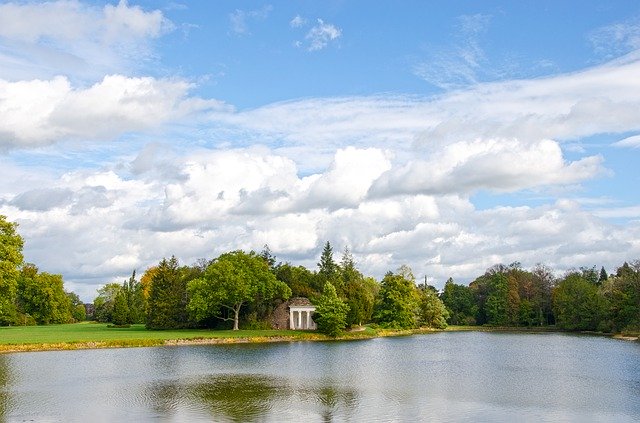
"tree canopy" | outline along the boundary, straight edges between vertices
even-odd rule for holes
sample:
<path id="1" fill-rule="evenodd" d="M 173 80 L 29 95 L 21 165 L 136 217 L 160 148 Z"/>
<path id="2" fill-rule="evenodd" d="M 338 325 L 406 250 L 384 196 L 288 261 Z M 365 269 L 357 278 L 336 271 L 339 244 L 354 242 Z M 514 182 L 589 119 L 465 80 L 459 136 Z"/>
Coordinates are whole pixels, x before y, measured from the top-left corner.
<path id="1" fill-rule="evenodd" d="M 277 280 L 274 274 L 270 271 L 268 262 L 262 257 L 253 252 L 234 251 L 220 256 L 211 263 L 205 271 L 203 277 L 190 281 L 188 287 L 190 299 L 188 308 L 193 317 L 197 320 L 203 320 L 212 316 L 227 320 L 233 320 L 233 330 L 239 330 L 239 318 L 241 306 L 258 301 L 266 301 L 277 297 L 285 299 L 291 295 L 291 289 L 284 283 Z"/>

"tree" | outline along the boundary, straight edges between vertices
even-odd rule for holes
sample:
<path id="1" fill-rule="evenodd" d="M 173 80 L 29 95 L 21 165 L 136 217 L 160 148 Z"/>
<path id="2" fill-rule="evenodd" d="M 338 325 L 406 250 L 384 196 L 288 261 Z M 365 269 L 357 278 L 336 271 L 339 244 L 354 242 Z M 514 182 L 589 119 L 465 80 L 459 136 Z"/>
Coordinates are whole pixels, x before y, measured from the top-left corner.
<path id="1" fill-rule="evenodd" d="M 195 319 L 200 321 L 210 317 L 217 317 L 224 320 L 232 320 L 234 324 L 233 329 L 238 331 L 240 311 L 243 305 L 259 301 L 267 301 L 277 297 L 285 299 L 290 297 L 291 291 L 287 285 L 277 280 L 275 276 L 271 273 L 265 260 L 254 252 L 246 253 L 242 251 L 234 251 L 220 256 L 208 266 L 203 277 L 189 282 L 188 289 L 190 300 L 188 308 Z"/>
<path id="2" fill-rule="evenodd" d="M 419 299 L 415 284 L 415 280 L 411 278 L 413 273 L 405 271 L 409 268 L 404 266 L 398 270 L 398 274 L 393 274 L 391 271 L 386 274 L 382 281 L 378 299 L 374 312 L 374 320 L 384 327 L 399 329 L 407 329 L 416 327 L 418 323 Z"/>
<path id="3" fill-rule="evenodd" d="M 108 322 L 112 322 L 115 297 L 122 288 L 121 284 L 115 283 L 109 283 L 98 290 L 98 295 L 94 300 L 94 316 L 95 320 L 105 323 Z"/>
<path id="4" fill-rule="evenodd" d="M 126 316 L 125 323 L 120 323 L 112 322 L 115 324 L 126 324 L 143 323 L 145 319 L 145 301 L 142 284 L 136 280 L 136 272 L 134 269 L 128 281 L 125 281 L 122 286 L 122 292 L 126 303 L 126 307 L 120 306 L 121 308 L 120 312 L 126 309 Z"/>
<path id="5" fill-rule="evenodd" d="M 128 296 L 126 288 L 122 288 L 124 289 L 119 290 L 114 299 L 112 316 L 111 320 L 114 325 L 121 326 L 127 325 L 131 323 L 130 315 L 130 311 L 127 299 Z"/>
<path id="6" fill-rule="evenodd" d="M 262 251 L 261 251 L 260 255 L 267 264 L 270 270 L 274 272 L 276 265 L 276 256 L 272 253 L 268 244 L 265 244 Z"/>
<path id="7" fill-rule="evenodd" d="M 23 245 L 23 240 L 16 230 L 18 224 L 7 221 L 5 215 L 0 215 L 0 325 L 7 325 L 14 322 L 16 317 L 16 309 L 15 304 L 19 274 L 19 267 L 22 263 L 23 259 L 22 251 Z"/>
<path id="8" fill-rule="evenodd" d="M 318 266 L 319 289 L 323 289 L 325 282 L 332 282 L 339 292 L 341 290 L 341 283 L 337 281 L 338 277 L 338 267 L 333 258 L 333 250 L 329 241 L 327 241 L 323 249 Z"/>
<path id="9" fill-rule="evenodd" d="M 449 314 L 444 304 L 435 291 L 425 284 L 421 284 L 419 287 L 419 325 L 421 326 L 440 329 L 445 329 L 447 326 L 447 320 Z"/>
<path id="10" fill-rule="evenodd" d="M 182 276 L 178 265 L 178 261 L 173 255 L 169 260 L 163 259 L 159 264 L 154 272 L 152 277 L 148 301 L 148 312 L 146 326 L 150 329 L 162 329 L 186 327 L 188 324 L 188 318 L 186 308 L 187 301 L 186 280 Z"/>
<path id="11" fill-rule="evenodd" d="M 288 263 L 279 264 L 276 269 L 276 278 L 280 281 L 285 283 L 292 291 L 291 297 L 306 297 L 312 299 L 317 297 L 320 295 L 320 291 L 315 290 L 313 286 L 315 277 L 314 273 L 303 266 L 295 266 L 295 267 Z"/>
<path id="12" fill-rule="evenodd" d="M 608 302 L 607 317 L 610 330 L 618 332 L 626 330 L 636 331 L 640 330 L 640 260 L 631 264 L 625 263 L 617 270 L 615 275 L 611 275 L 602 285 L 602 294 Z"/>
<path id="13" fill-rule="evenodd" d="M 608 275 L 604 267 L 602 265 L 599 276 L 598 284 L 601 285 L 608 279 Z"/>
<path id="14" fill-rule="evenodd" d="M 580 272 L 571 272 L 564 277 L 553 292 L 553 305 L 557 326 L 563 329 L 572 330 L 596 330 L 603 314 L 604 303 L 598 295 L 598 288 L 592 280 L 585 277 L 584 273 Z"/>
<path id="15" fill-rule="evenodd" d="M 50 274 L 45 272 L 39 272 L 36 266 L 32 264 L 27 264 L 22 268 L 18 284 L 18 296 L 17 301 L 21 312 L 31 316 L 37 324 L 66 323 L 72 321 L 71 306 L 71 302 L 67 294 L 64 290 L 62 276 Z"/>
<path id="16" fill-rule="evenodd" d="M 455 284 L 450 277 L 445 284 L 441 299 L 446 307 L 449 315 L 448 322 L 454 325 L 471 325 L 475 324 L 475 316 L 477 312 L 477 307 L 474 301 L 473 293 L 468 286 Z"/>
<path id="17" fill-rule="evenodd" d="M 323 293 L 316 303 L 316 310 L 314 314 L 314 320 L 317 324 L 319 331 L 333 337 L 338 336 L 347 325 L 347 314 L 349 310 L 349 306 L 342 301 L 338 296 L 335 287 L 329 281 L 325 285 Z"/>
<path id="18" fill-rule="evenodd" d="M 509 282 L 507 277 L 504 273 L 496 272 L 489 278 L 488 293 L 485 307 L 485 311 L 487 318 L 487 323 L 496 326 L 506 326 L 509 322 L 509 317 L 508 313 L 509 309 Z"/>
<path id="19" fill-rule="evenodd" d="M 66 294 L 68 298 L 71 305 L 71 314 L 74 321 L 79 322 L 86 320 L 86 309 L 83 302 L 80 299 L 78 295 L 73 292 L 67 292 Z"/>
<path id="20" fill-rule="evenodd" d="M 365 278 L 363 275 L 356 267 L 355 261 L 349 249 L 346 246 L 338 269 L 338 277 L 341 282 L 342 287 L 342 296 L 349 308 L 347 319 L 347 326 L 360 325 L 370 320 L 372 315 L 375 302 L 375 297 L 378 290 L 378 284 L 371 278 Z"/>

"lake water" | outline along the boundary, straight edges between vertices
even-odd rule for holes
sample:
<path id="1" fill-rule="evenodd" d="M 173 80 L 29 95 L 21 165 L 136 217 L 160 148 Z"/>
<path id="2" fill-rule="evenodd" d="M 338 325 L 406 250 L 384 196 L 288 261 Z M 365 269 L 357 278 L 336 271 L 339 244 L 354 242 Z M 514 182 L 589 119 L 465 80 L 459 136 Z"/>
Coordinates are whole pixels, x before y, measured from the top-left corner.
<path id="1" fill-rule="evenodd" d="M 556 334 L 524 334 L 459 332 L 347 342 L 299 342 L 272 344 L 167 347 L 27 353 L 0 355 L 0 421 L 72 422 L 169 421 L 182 422 L 205 421 L 435 421 L 482 421 L 515 422 L 528 421 L 623 422 L 640 421 L 640 344 L 597 337 Z"/>

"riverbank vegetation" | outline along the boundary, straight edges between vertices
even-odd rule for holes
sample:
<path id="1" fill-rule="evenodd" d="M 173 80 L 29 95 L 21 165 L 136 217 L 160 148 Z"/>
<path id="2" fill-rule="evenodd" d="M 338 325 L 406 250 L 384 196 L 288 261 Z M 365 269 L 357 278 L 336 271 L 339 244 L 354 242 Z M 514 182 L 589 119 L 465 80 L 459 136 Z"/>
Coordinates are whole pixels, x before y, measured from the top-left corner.
<path id="1" fill-rule="evenodd" d="M 317 307 L 314 319 L 324 333 L 338 338 L 348 328 L 369 324 L 375 328 L 397 331 L 421 328 L 443 329 L 448 325 L 535 328 L 550 327 L 561 330 L 632 334 L 640 332 L 640 261 L 624 263 L 610 275 L 602 268 L 578 268 L 558 277 L 552 269 L 540 264 L 527 271 L 518 263 L 494 265 L 466 286 L 449 279 L 441 293 L 425 282 L 419 284 L 408 265 L 389 272 L 379 281 L 361 274 L 349 250 L 345 249 L 339 262 L 335 262 L 332 245 L 327 241 L 315 270 L 278 261 L 267 246 L 260 252 L 232 251 L 211 259 L 202 259 L 191 265 L 180 265 L 175 257 L 165 258 L 145 271 L 138 280 L 135 270 L 127 281 L 107 284 L 100 289 L 94 301 L 91 319 L 116 326 L 109 329 L 117 334 L 129 324 L 142 332 L 143 325 L 150 332 L 180 330 L 265 330 L 271 328 L 271 319 L 277 307 L 292 297 L 308 297 Z M 16 225 L 0 215 L 0 326 L 63 323 L 83 320 L 84 307 L 75 294 L 64 292 L 61 276 L 40 272 L 34 265 L 22 263 L 22 238 L 16 233 Z M 145 339 L 166 339 L 162 335 Z"/>

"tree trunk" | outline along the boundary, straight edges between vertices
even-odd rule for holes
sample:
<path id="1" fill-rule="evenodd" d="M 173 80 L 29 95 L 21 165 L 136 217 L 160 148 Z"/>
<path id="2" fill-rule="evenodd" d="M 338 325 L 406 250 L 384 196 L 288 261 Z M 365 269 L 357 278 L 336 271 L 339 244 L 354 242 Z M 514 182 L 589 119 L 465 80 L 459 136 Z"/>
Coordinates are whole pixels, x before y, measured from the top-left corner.
<path id="1" fill-rule="evenodd" d="M 239 324 L 238 326 L 239 320 L 239 313 L 241 306 L 241 304 L 237 304 L 239 305 L 234 306 L 234 314 L 235 312 L 234 319 L 234 325 L 233 330 L 239 330 Z"/>

